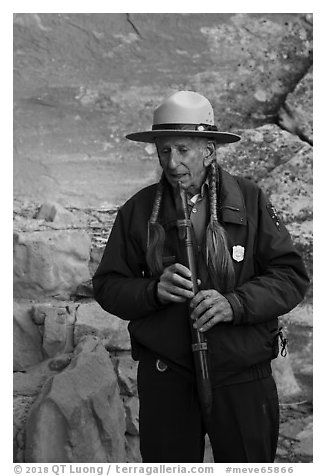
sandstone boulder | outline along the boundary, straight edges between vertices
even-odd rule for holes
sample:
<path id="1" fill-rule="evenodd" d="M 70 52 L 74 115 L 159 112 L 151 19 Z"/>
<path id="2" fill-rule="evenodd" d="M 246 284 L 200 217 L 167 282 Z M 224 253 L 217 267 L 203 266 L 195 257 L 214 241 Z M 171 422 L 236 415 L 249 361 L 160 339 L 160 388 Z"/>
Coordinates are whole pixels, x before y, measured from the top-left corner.
<path id="1" fill-rule="evenodd" d="M 306 143 L 294 156 L 289 156 L 287 161 L 278 165 L 272 170 L 261 180 L 260 184 L 265 191 L 276 208 L 281 211 L 283 217 L 286 222 L 301 222 L 312 219 L 312 193 L 313 189 L 312 162 L 312 147 Z"/>
<path id="2" fill-rule="evenodd" d="M 125 435 L 126 441 L 126 463 L 140 463 L 142 462 L 142 458 L 140 453 L 140 449 L 139 438 L 140 437 L 127 434 Z"/>
<path id="3" fill-rule="evenodd" d="M 109 313 L 103 310 L 98 303 L 92 302 L 80 304 L 76 313 L 76 320 L 74 330 L 74 336 L 75 344 L 77 344 L 83 336 L 91 334 L 103 339 L 103 343 L 107 349 L 111 351 L 116 350 L 130 350 L 130 340 L 127 328 L 128 323 Z"/>
<path id="4" fill-rule="evenodd" d="M 120 391 L 122 395 L 131 396 L 137 395 L 137 374 L 138 362 L 133 360 L 130 354 L 124 354 L 126 355 L 121 355 L 115 359 L 115 369 L 117 374 Z"/>
<path id="5" fill-rule="evenodd" d="M 86 337 L 76 349 L 74 358 L 68 367 L 48 381 L 39 397 L 33 406 L 26 425 L 26 440 L 25 461 L 32 463 L 66 462 L 91 463 L 120 462 L 125 461 L 125 444 L 124 440 L 125 426 L 123 405 L 119 395 L 116 376 L 108 353 L 95 337 Z"/>
<path id="6" fill-rule="evenodd" d="M 312 281 L 313 275 L 313 219 L 302 222 L 297 222 L 287 223 L 286 226 L 289 232 L 296 247 L 300 253 L 304 261 L 309 275 Z M 308 295 L 310 294 L 310 290 L 308 290 Z M 311 287 L 311 293 L 312 291 L 312 285 Z"/>
<path id="7" fill-rule="evenodd" d="M 89 280 L 77 286 L 75 293 L 75 297 L 78 299 L 82 298 L 93 298 L 93 290 L 92 279 L 89 279 Z"/>
<path id="8" fill-rule="evenodd" d="M 20 395 L 18 396 L 14 396 L 13 401 L 13 462 L 19 463 L 24 462 L 25 434 L 25 427 L 28 416 L 33 403 L 35 400 L 35 396 L 30 396 Z"/>
<path id="9" fill-rule="evenodd" d="M 313 322 L 313 305 L 310 303 L 303 303 L 297 306 L 284 317 L 286 317 L 286 321 L 295 324 L 303 326 L 307 326 L 312 328 Z"/>
<path id="10" fill-rule="evenodd" d="M 306 424 L 305 428 L 298 434 L 296 436 L 297 440 L 299 440 L 299 445 L 298 452 L 305 457 L 312 457 L 313 453 L 313 425 L 312 416 L 311 416 L 307 418 L 306 419 L 305 424 Z"/>
<path id="11" fill-rule="evenodd" d="M 241 141 L 231 144 L 226 147 L 219 147 L 217 151 L 217 159 L 226 170 L 235 175 L 240 175 L 260 184 L 263 179 L 268 178 L 271 173 L 283 164 L 287 164 L 291 159 L 304 160 L 306 155 L 311 148 L 307 149 L 307 145 L 297 137 L 290 133 L 281 129 L 274 124 L 268 124 L 263 126 L 252 129 L 245 129 L 240 131 Z"/>
<path id="12" fill-rule="evenodd" d="M 311 400 L 313 396 L 312 394 L 313 374 L 313 349 L 312 304 L 306 303 L 302 303 L 286 315 L 282 316 L 281 321 L 288 338 L 289 344 L 291 363 L 292 370 L 301 388 L 301 398 L 304 399 Z"/>
<path id="13" fill-rule="evenodd" d="M 67 210 L 61 205 L 55 202 L 44 202 L 41 206 L 35 218 L 40 220 L 44 220 L 47 222 L 54 222 L 58 225 L 65 227 L 72 225 L 76 222 L 74 214 Z"/>
<path id="14" fill-rule="evenodd" d="M 129 398 L 125 398 L 124 400 L 124 404 L 126 415 L 126 432 L 131 435 L 138 435 L 139 433 L 139 401 L 138 397 L 131 397 Z"/>
<path id="15" fill-rule="evenodd" d="M 92 276 L 94 275 L 99 265 L 102 258 L 105 247 L 104 245 L 100 247 L 92 247 L 89 266 L 90 266 L 90 272 Z M 107 233 L 107 239 L 111 230 L 109 229 L 108 228 Z"/>
<path id="16" fill-rule="evenodd" d="M 68 299 L 74 292 L 79 284 L 90 278 L 88 264 L 90 253 L 90 238 L 85 231 L 65 230 L 67 231 L 52 231 L 21 233 L 15 233 L 14 252 L 14 296 L 34 299 L 53 296 L 57 298 Z"/>
<path id="17" fill-rule="evenodd" d="M 285 400 L 289 397 L 294 396 L 300 396 L 300 398 L 312 398 L 312 375 L 313 371 L 312 362 L 312 305 L 308 303 L 302 303 L 287 314 L 281 316 L 279 321 L 284 335 L 288 340 L 288 355 L 284 358 L 280 355 L 272 363 L 273 372 L 279 390 L 280 398 Z"/>
<path id="18" fill-rule="evenodd" d="M 290 458 L 292 459 L 294 454 L 296 457 L 295 461 L 301 463 L 307 463 L 312 462 L 313 452 L 313 419 L 312 415 L 307 415 L 303 410 L 299 411 L 294 406 L 290 406 L 294 415 L 298 413 L 295 418 L 291 417 L 282 422 L 281 421 L 280 429 L 279 448 L 277 453 L 281 456 L 281 460 L 276 462 L 288 462 Z"/>
<path id="19" fill-rule="evenodd" d="M 293 89 L 296 83 L 310 67 L 312 60 L 312 29 L 310 24 L 302 17 L 293 18 L 289 21 L 279 22 L 277 16 L 250 16 L 246 14 L 236 14 L 231 17 L 229 22 L 217 23 L 213 26 L 202 26 L 201 31 L 206 38 L 212 61 L 211 67 L 189 78 L 186 87 L 202 93 L 211 99 L 217 113 L 220 130 L 229 130 L 235 127 L 246 128 L 272 122 L 277 115 L 279 108 L 288 92 Z M 269 48 L 272 43 L 274 48 Z"/>
<path id="20" fill-rule="evenodd" d="M 312 67 L 297 85 L 293 92 L 289 93 L 287 97 L 284 105 L 280 110 L 278 114 L 279 116 L 279 124 L 287 130 L 297 135 L 312 145 L 313 141 L 313 74 Z"/>
<path id="21" fill-rule="evenodd" d="M 272 366 L 273 374 L 277 387 L 280 401 L 299 394 L 301 389 L 295 376 L 292 367 L 291 362 L 291 358 L 289 355 L 286 357 L 279 356 L 272 361 Z"/>
<path id="22" fill-rule="evenodd" d="M 37 364 L 43 360 L 42 343 L 42 337 L 38 327 L 32 320 L 31 316 L 32 314 L 31 310 L 32 306 L 28 304 L 19 304 L 14 301 L 13 310 L 13 340 L 14 344 L 13 349 L 13 371 L 23 371 Z"/>
<path id="23" fill-rule="evenodd" d="M 49 303 L 35 304 L 33 308 L 33 320 L 38 323 L 43 325 L 43 349 L 46 357 L 52 357 L 61 352 L 72 352 L 74 345 L 73 335 L 74 331 L 75 315 L 77 305 L 69 304 L 65 302 L 56 304 L 57 303 Z"/>
<path id="24" fill-rule="evenodd" d="M 49 367 L 50 360 L 46 360 L 30 368 L 23 372 L 14 372 L 13 377 L 13 390 L 15 396 L 32 396 L 36 397 L 41 391 L 43 386 L 48 379 L 57 373 Z"/>

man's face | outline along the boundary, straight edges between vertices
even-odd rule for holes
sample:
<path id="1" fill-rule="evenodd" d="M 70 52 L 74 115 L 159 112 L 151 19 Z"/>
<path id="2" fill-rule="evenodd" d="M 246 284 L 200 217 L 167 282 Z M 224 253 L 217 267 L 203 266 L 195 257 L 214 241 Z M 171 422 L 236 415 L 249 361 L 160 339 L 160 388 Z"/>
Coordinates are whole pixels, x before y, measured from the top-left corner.
<path id="1" fill-rule="evenodd" d="M 199 192 L 201 186 L 205 179 L 208 165 L 214 160 L 215 143 L 204 138 L 197 138 L 182 136 L 168 136 L 166 137 L 157 138 L 156 143 L 160 164 L 168 181 L 172 187 L 176 188 L 179 181 L 186 190 L 194 194 Z"/>

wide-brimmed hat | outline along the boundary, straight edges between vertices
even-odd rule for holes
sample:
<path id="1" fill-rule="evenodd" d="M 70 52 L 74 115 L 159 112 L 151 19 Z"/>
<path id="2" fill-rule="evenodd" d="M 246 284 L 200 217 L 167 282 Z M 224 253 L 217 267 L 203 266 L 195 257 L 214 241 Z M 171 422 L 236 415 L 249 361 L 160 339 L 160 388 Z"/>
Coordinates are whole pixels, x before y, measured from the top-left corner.
<path id="1" fill-rule="evenodd" d="M 218 131 L 214 121 L 214 112 L 212 106 L 207 98 L 195 92 L 189 91 L 180 91 L 175 93 L 168 98 L 158 107 L 154 110 L 152 130 L 128 134 L 125 138 L 135 141 L 153 143 L 156 138 L 164 136 L 184 136 L 203 137 L 211 139 L 218 143 L 232 143 L 240 140 L 241 136 L 231 133 Z"/>

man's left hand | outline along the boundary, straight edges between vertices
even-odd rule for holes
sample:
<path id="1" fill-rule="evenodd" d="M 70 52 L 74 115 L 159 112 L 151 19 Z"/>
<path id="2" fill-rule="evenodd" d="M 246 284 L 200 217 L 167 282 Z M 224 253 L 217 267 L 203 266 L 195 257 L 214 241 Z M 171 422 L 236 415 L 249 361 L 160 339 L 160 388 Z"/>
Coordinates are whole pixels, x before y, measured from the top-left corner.
<path id="1" fill-rule="evenodd" d="M 195 320 L 194 327 L 203 332 L 207 331 L 216 324 L 220 322 L 229 322 L 233 320 L 233 312 L 229 301 L 221 294 L 217 290 L 212 289 L 199 291 L 191 301 L 190 306 L 193 310 L 190 317 Z"/>

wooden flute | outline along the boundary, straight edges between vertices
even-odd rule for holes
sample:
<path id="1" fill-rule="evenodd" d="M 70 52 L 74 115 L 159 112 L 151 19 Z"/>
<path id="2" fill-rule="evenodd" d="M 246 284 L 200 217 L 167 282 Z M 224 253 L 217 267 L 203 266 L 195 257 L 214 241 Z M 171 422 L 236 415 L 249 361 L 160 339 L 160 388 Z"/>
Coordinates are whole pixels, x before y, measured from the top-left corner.
<path id="1" fill-rule="evenodd" d="M 205 334 L 201 332 L 193 327 L 194 321 L 189 317 L 192 340 L 192 348 L 194 359 L 198 394 L 204 418 L 207 423 L 209 422 L 212 406 L 212 388 L 209 374 L 208 359 L 208 349 Z M 185 247 L 185 265 L 191 272 L 191 277 L 193 288 L 194 295 L 199 291 L 197 276 L 196 262 L 192 237 L 192 227 L 189 215 L 186 193 L 179 181 L 178 189 L 181 200 L 183 217 L 178 221 L 179 237 L 184 243 Z M 189 307 L 189 316 L 191 312 Z"/>

